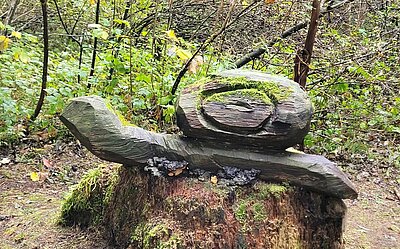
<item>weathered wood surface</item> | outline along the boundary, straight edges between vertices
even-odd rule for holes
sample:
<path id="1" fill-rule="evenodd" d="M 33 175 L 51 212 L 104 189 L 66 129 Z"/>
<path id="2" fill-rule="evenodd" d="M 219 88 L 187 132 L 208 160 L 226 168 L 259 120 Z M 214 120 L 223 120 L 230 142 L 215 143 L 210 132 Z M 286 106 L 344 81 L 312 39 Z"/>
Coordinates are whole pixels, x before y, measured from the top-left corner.
<path id="1" fill-rule="evenodd" d="M 268 183 L 259 180 L 250 185 L 238 187 L 210 183 L 210 177 L 204 180 L 191 177 L 160 177 L 149 174 L 138 167 L 129 167 L 110 165 L 108 167 L 104 165 L 95 170 L 97 174 L 89 173 L 72 192 L 64 203 L 60 217 L 61 224 L 81 227 L 96 226 L 96 230 L 102 232 L 113 248 L 150 249 L 158 248 L 181 249 L 197 248 L 214 249 L 264 248 L 275 249 L 339 249 L 344 248 L 343 235 L 343 228 L 346 206 L 340 199 L 308 191 L 298 187 Z"/>
<path id="2" fill-rule="evenodd" d="M 296 187 L 290 188 L 258 181 L 254 185 L 237 188 L 215 185 L 192 178 L 174 178 L 154 177 L 136 168 L 121 167 L 113 192 L 110 199 L 103 209 L 103 223 L 105 227 L 105 234 L 109 241 L 113 241 L 118 248 L 135 248 L 142 249 L 165 248 L 208 248 L 216 249 L 239 248 L 259 248 L 282 249 L 298 248 L 307 249 L 335 249 L 344 248 L 343 235 L 343 229 L 346 207 L 342 200 L 311 192 Z M 71 217 L 76 220 L 76 215 Z"/>
<path id="3" fill-rule="evenodd" d="M 353 185 L 343 173 L 337 168 L 336 164 L 321 156 L 284 152 L 278 152 L 258 153 L 248 149 L 226 149 L 224 143 L 219 143 L 219 146 L 209 147 L 209 143 L 189 138 L 183 138 L 177 135 L 160 134 L 144 130 L 138 127 L 124 126 L 116 115 L 111 111 L 100 97 L 92 96 L 75 98 L 65 109 L 60 118 L 81 143 L 93 153 L 102 159 L 127 165 L 144 165 L 148 159 L 155 157 L 165 157 L 170 160 L 183 161 L 189 162 L 189 168 L 198 168 L 213 170 L 226 166 L 248 169 L 252 168 L 261 170 L 260 178 L 265 180 L 284 181 L 335 197 L 344 198 L 357 198 L 357 193 Z"/>
<path id="4" fill-rule="evenodd" d="M 177 109 L 177 119 L 178 125 L 185 135 L 189 137 L 194 137 L 208 141 L 212 140 L 225 141 L 233 148 L 237 148 L 245 146 L 252 146 L 257 148 L 278 149 L 285 149 L 301 142 L 309 130 L 312 113 L 312 104 L 307 96 L 297 83 L 286 78 L 267 74 L 258 71 L 240 70 L 230 70 L 222 72 L 217 76 L 207 81 L 189 86 L 183 90 L 178 100 Z"/>

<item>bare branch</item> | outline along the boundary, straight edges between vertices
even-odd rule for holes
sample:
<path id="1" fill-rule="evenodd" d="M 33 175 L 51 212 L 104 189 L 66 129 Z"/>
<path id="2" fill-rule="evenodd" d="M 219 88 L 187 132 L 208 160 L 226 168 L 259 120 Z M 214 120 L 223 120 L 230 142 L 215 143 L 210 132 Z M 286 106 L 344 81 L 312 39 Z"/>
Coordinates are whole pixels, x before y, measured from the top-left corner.
<path id="1" fill-rule="evenodd" d="M 305 28 L 309 25 L 309 20 L 307 20 L 299 23 L 286 30 L 278 37 L 273 38 L 267 45 L 268 46 L 258 48 L 252 51 L 251 53 L 247 54 L 240 59 L 235 62 L 235 67 L 239 68 L 243 66 L 249 62 L 259 57 L 266 52 L 267 48 L 272 46 L 280 40 L 286 38 L 295 33 Z M 353 2 L 355 0 L 344 0 L 342 1 L 337 3 L 333 5 L 328 5 L 327 8 L 322 10 L 319 16 L 320 19 L 323 15 L 324 15 L 331 12 L 336 9 L 341 7 L 347 3 Z"/>
<path id="2" fill-rule="evenodd" d="M 241 11 L 236 17 L 236 18 L 228 23 L 228 21 L 233 9 L 233 3 L 232 5 L 222 27 L 216 32 L 209 37 L 206 41 L 204 41 L 192 56 L 185 64 L 179 73 L 176 79 L 172 88 L 171 94 L 174 95 L 184 74 L 188 71 L 188 67 L 195 57 L 201 51 L 211 44 L 215 39 L 236 22 L 249 11 L 257 7 L 260 2 L 260 0 L 256 0 Z"/>

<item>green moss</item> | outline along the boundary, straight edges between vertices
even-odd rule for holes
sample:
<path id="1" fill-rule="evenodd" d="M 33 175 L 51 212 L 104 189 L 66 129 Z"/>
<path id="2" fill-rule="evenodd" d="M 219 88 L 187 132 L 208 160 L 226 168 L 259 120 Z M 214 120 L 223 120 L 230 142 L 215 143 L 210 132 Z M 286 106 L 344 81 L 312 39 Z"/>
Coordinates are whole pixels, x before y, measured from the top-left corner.
<path id="1" fill-rule="evenodd" d="M 57 223 L 64 225 L 75 225 L 86 226 L 99 223 L 102 219 L 104 205 L 110 200 L 116 183 L 118 179 L 117 171 L 119 171 L 114 167 L 109 168 L 104 165 L 100 165 L 98 168 L 89 170 L 83 177 L 79 183 L 71 188 L 64 198 L 61 208 L 61 213 Z"/>
<path id="2" fill-rule="evenodd" d="M 198 95 L 196 107 L 199 110 L 202 104 L 202 101 L 209 102 L 213 101 L 218 102 L 226 102 L 228 96 L 236 95 L 237 96 L 243 96 L 254 99 L 259 99 L 268 104 L 276 104 L 280 101 L 286 99 L 292 92 L 292 88 L 280 86 L 277 82 L 263 81 L 258 81 L 250 80 L 245 77 L 215 77 L 213 78 L 205 78 L 189 86 L 191 91 Z M 222 84 L 226 86 L 215 91 L 204 91 L 204 85 L 213 82 Z"/>
<path id="3" fill-rule="evenodd" d="M 283 194 L 288 191 L 288 187 L 284 186 L 285 185 L 271 184 L 259 184 L 259 185 L 255 187 L 259 190 L 258 194 L 259 198 L 264 199 L 270 198 L 272 196 L 276 198 L 280 197 Z"/>
<path id="4" fill-rule="evenodd" d="M 163 224 L 140 223 L 135 229 L 132 233 L 131 240 L 132 245 L 140 245 L 140 248 L 145 249 L 151 249 L 155 248 L 160 249 L 178 248 L 181 243 L 181 239 L 177 235 L 173 234 L 171 229 L 167 225 Z"/>
<path id="5" fill-rule="evenodd" d="M 102 199 L 98 197 L 94 190 L 98 187 L 99 183 L 97 182 L 101 179 L 102 175 L 100 168 L 96 168 L 88 171 L 78 185 L 74 186 L 71 190 L 66 196 L 62 204 L 60 220 L 59 223 L 66 225 L 71 225 L 77 223 L 87 225 L 93 220 L 97 220 L 102 208 Z"/>
<path id="6" fill-rule="evenodd" d="M 267 213 L 265 209 L 265 207 L 262 203 L 258 202 L 257 202 L 253 204 L 252 209 L 253 214 L 254 218 L 254 221 L 259 222 L 260 222 L 264 221 L 267 217 Z"/>
<path id="7" fill-rule="evenodd" d="M 135 127 L 137 126 L 133 124 L 126 120 L 125 118 L 118 110 L 114 109 L 109 101 L 110 100 L 105 100 L 105 104 L 108 110 L 109 110 L 113 113 L 118 117 L 120 121 L 123 126 L 131 126 Z"/>
<path id="8" fill-rule="evenodd" d="M 238 90 L 222 92 L 220 93 L 216 93 L 204 99 L 204 102 L 223 102 L 221 103 L 227 102 L 227 99 L 232 96 L 235 97 L 241 97 L 260 100 L 266 104 L 268 105 L 272 104 L 272 102 L 270 98 L 263 92 L 258 90 L 259 89 L 238 89 Z"/>
<path id="9" fill-rule="evenodd" d="M 105 190 L 104 198 L 103 203 L 104 201 L 104 205 L 107 205 L 110 201 L 114 192 L 115 187 L 119 180 L 119 170 L 120 166 L 118 166 L 117 169 L 113 170 L 109 176 L 107 186 Z"/>
<path id="10" fill-rule="evenodd" d="M 249 89 L 253 89 L 266 95 L 275 103 L 288 97 L 292 91 L 290 88 L 279 86 L 277 82 L 263 81 L 258 81 L 250 80 L 245 77 L 220 77 L 215 80 L 228 86 L 229 90 Z"/>

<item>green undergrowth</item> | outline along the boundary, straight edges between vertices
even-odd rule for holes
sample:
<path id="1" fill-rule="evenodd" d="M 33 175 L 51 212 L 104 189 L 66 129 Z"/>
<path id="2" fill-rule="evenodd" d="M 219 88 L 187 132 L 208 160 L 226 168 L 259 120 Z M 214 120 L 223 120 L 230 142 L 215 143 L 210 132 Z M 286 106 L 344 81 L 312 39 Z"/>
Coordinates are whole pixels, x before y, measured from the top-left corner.
<path id="1" fill-rule="evenodd" d="M 70 191 L 66 195 L 62 203 L 60 216 L 58 223 L 65 226 L 78 225 L 84 227 L 94 224 L 98 224 L 102 221 L 103 207 L 109 202 L 113 192 L 114 187 L 118 179 L 118 172 L 119 166 L 101 165 L 99 167 L 88 171 L 77 185 L 73 186 Z"/>

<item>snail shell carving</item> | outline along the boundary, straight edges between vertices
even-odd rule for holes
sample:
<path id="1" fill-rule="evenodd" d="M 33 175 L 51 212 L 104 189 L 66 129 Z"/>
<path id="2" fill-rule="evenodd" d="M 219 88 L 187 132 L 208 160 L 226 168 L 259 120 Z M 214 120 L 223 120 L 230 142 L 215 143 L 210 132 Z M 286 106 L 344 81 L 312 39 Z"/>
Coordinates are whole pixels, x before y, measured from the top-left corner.
<path id="1" fill-rule="evenodd" d="M 309 130 L 312 113 L 312 105 L 307 95 L 296 82 L 280 76 L 271 75 L 257 71 L 241 70 L 228 70 L 220 73 L 216 76 L 188 86 L 184 89 L 179 97 L 177 105 L 177 117 L 178 125 L 185 136 L 199 139 L 212 143 L 224 142 L 224 146 L 241 147 L 255 147 L 259 149 L 285 149 L 301 142 Z"/>

